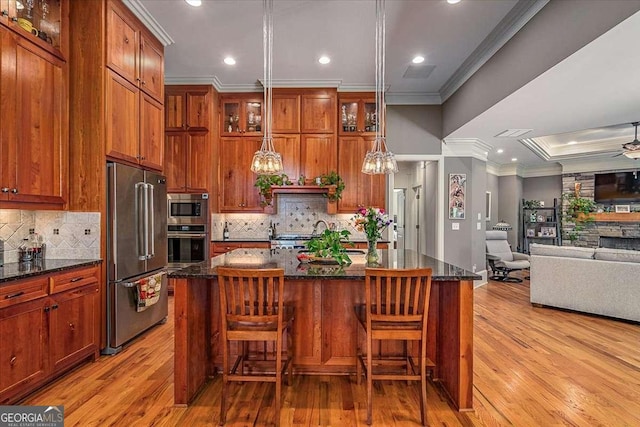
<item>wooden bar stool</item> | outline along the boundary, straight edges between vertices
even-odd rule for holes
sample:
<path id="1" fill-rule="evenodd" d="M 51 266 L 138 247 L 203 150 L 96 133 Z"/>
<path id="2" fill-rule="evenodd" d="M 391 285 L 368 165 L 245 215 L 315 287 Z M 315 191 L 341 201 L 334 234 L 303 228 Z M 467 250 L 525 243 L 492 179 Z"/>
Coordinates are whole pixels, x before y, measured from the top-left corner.
<path id="1" fill-rule="evenodd" d="M 294 347 L 292 336 L 294 313 L 293 307 L 284 304 L 284 269 L 246 269 L 223 267 L 217 267 L 220 298 L 220 309 L 222 325 L 221 332 L 223 351 L 223 382 L 220 417 L 220 426 L 226 422 L 228 387 L 230 382 L 256 381 L 275 382 L 275 407 L 276 425 L 280 425 L 281 389 L 283 373 L 288 370 L 287 385 L 291 382 Z M 246 351 L 248 341 L 264 341 L 264 356 L 260 359 L 252 358 Z M 247 372 L 245 366 L 265 361 L 272 362 L 269 369 Z M 230 369 L 230 341 L 239 342 L 239 355 Z M 267 340 L 275 343 L 275 359 L 267 358 L 266 345 Z M 287 338 L 287 349 L 283 352 L 283 337 L 286 332 Z"/>
<path id="2" fill-rule="evenodd" d="M 366 372 L 367 386 L 367 424 L 372 424 L 372 396 L 373 380 L 420 380 L 421 390 L 420 408 L 422 425 L 427 426 L 427 408 L 426 404 L 427 386 L 426 372 L 428 366 L 433 366 L 433 362 L 427 359 L 426 350 L 427 326 L 432 270 L 428 268 L 416 269 L 398 269 L 366 268 L 365 273 L 365 303 L 355 307 L 356 315 L 366 335 L 366 355 L 358 348 L 357 381 L 360 385 L 363 368 Z M 399 356 L 386 356 L 379 354 L 373 358 L 373 340 L 403 340 L 403 354 Z M 407 350 L 407 341 L 418 341 L 420 350 L 419 370 Z"/>

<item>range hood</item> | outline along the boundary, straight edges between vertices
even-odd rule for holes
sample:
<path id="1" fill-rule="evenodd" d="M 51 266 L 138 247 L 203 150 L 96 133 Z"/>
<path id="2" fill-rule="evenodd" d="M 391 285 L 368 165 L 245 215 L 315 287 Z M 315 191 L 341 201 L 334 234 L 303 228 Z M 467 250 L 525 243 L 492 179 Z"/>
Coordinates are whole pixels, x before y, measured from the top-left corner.
<path id="1" fill-rule="evenodd" d="M 266 213 L 275 213 L 275 206 L 277 206 L 277 202 L 276 198 L 278 194 L 321 194 L 327 196 L 327 214 L 337 214 L 337 202 L 331 198 L 336 194 L 336 185 L 328 185 L 324 186 L 312 185 L 288 185 L 286 186 L 271 186 L 271 190 L 273 201 L 272 205 L 264 209 Z"/>

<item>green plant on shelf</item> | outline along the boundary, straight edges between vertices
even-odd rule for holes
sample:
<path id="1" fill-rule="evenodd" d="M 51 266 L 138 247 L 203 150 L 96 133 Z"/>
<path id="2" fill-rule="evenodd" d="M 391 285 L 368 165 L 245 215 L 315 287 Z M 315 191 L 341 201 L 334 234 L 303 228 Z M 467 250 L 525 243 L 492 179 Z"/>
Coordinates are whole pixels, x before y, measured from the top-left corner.
<path id="1" fill-rule="evenodd" d="M 330 199 L 328 200 L 335 201 L 341 199 L 341 194 L 345 187 L 344 180 L 334 171 L 332 171 L 327 174 L 320 175 L 320 186 L 336 185 L 335 193 L 328 195 L 324 195 Z"/>
<path id="2" fill-rule="evenodd" d="M 261 199 L 260 205 L 264 207 L 272 205 L 272 198 L 271 187 L 273 186 L 292 185 L 292 183 L 286 174 L 276 175 L 258 175 L 254 184 L 254 186 L 258 188 Z"/>

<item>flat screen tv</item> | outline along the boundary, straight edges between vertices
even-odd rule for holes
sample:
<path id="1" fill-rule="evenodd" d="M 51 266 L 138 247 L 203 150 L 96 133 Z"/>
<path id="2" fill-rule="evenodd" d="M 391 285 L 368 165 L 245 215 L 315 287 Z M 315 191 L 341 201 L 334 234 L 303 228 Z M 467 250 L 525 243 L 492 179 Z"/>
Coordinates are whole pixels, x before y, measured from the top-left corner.
<path id="1" fill-rule="evenodd" d="M 594 199 L 596 203 L 640 203 L 640 174 L 633 172 L 617 172 L 613 173 L 595 174 Z"/>

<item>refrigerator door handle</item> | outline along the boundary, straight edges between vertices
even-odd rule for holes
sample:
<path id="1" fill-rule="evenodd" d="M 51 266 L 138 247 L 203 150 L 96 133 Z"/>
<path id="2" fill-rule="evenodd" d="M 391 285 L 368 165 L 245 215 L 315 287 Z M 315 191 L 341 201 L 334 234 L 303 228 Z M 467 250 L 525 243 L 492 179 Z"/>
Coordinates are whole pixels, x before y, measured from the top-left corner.
<path id="1" fill-rule="evenodd" d="M 148 210 L 149 228 L 147 238 L 149 243 L 147 259 L 155 258 L 155 225 L 154 218 L 155 214 L 154 207 L 154 193 L 155 189 L 152 184 L 147 184 L 148 200 L 147 208 Z"/>
<path id="2" fill-rule="evenodd" d="M 143 203 L 141 193 L 145 193 L 144 182 L 139 182 L 135 184 L 135 196 L 136 222 L 136 240 L 138 260 L 146 260 L 146 249 L 147 244 L 146 239 L 146 203 Z"/>

